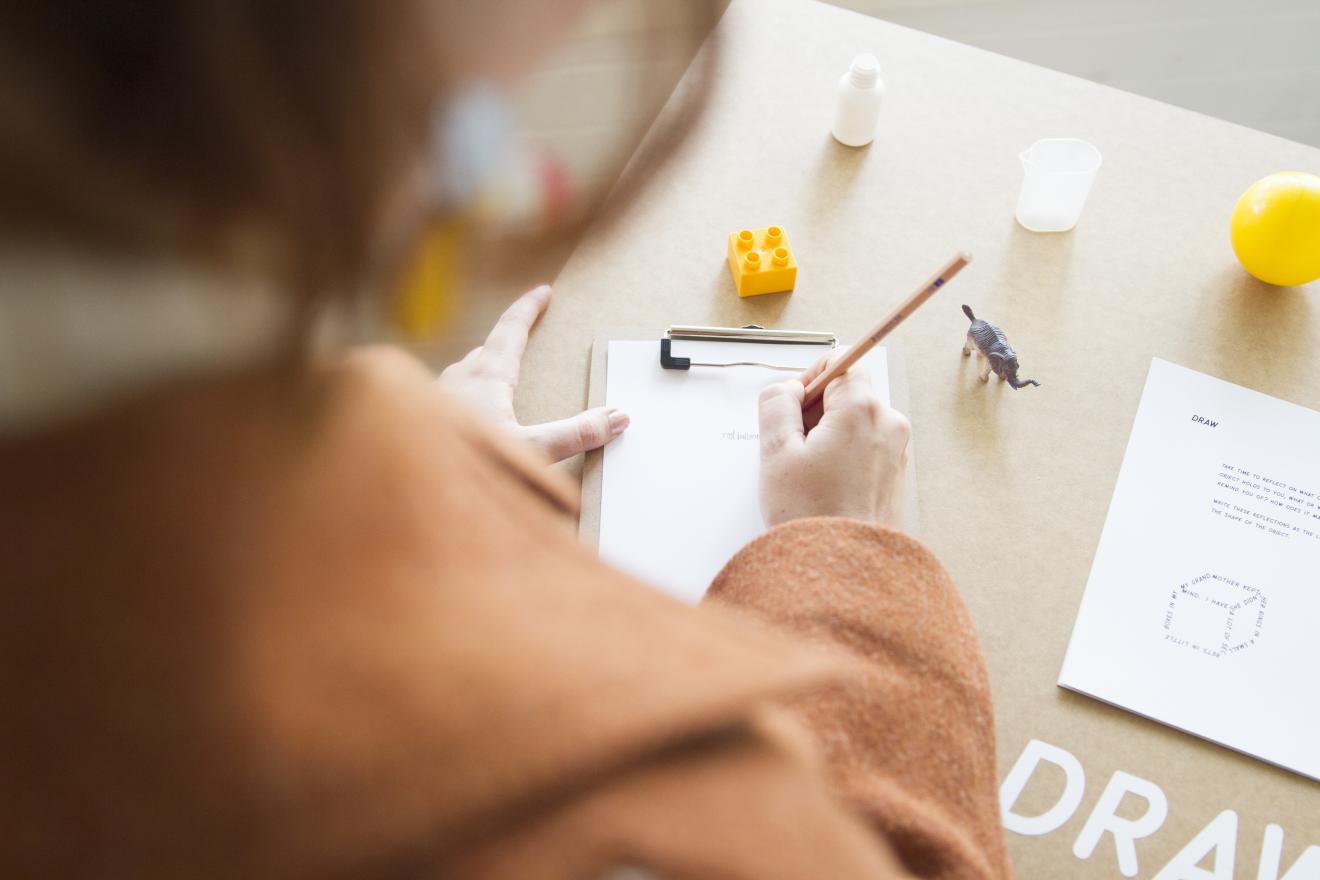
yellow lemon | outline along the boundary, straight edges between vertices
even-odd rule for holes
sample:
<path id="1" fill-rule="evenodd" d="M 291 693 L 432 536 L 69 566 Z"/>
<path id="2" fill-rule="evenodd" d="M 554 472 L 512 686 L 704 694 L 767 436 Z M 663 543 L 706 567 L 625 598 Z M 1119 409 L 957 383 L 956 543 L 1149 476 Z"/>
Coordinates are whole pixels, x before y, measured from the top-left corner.
<path id="1" fill-rule="evenodd" d="M 1231 218 L 1231 241 L 1238 258 L 1249 273 L 1266 283 L 1282 286 L 1303 285 L 1320 278 L 1320 176 L 1297 171 L 1272 174 L 1256 182 L 1238 200 Z"/>

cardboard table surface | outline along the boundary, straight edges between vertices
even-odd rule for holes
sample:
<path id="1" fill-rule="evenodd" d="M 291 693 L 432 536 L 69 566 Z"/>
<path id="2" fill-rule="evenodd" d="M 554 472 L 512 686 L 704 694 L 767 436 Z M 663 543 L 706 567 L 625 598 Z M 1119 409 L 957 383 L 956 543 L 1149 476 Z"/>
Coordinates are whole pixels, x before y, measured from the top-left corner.
<path id="1" fill-rule="evenodd" d="M 1168 816 L 1156 832 L 1136 842 L 1140 877 L 1151 877 L 1224 809 L 1239 815 L 1235 876 L 1255 878 L 1266 825 L 1283 827 L 1282 874 L 1308 844 L 1320 844 L 1320 784 L 1056 687 L 1056 681 L 1151 358 L 1156 356 L 1320 410 L 1320 284 L 1277 290 L 1251 279 L 1236 261 L 1227 237 L 1230 211 L 1245 187 L 1270 172 L 1297 169 L 1320 173 L 1319 150 L 820 4 L 735 0 L 703 52 L 721 51 L 706 111 L 676 154 L 656 166 L 644 144 L 625 174 L 646 175 L 650 185 L 611 222 L 589 232 L 557 280 L 556 301 L 531 341 L 517 403 L 522 418 L 535 421 L 567 416 L 584 405 L 591 345 L 598 328 L 761 324 L 857 335 L 960 248 L 974 252 L 975 262 L 899 330 L 910 380 L 910 415 L 921 453 L 917 477 L 923 539 L 942 557 L 965 595 L 988 659 L 996 704 L 1001 779 L 1033 738 L 1063 749 L 1079 759 L 1086 775 L 1082 803 L 1061 827 L 1040 836 L 1007 835 L 1020 877 L 1120 877 L 1113 838 L 1106 834 L 1088 859 L 1073 855 L 1074 842 L 1115 771 L 1153 781 L 1168 796 Z M 1069 234 L 1032 234 L 1012 218 L 1022 173 L 1017 155 L 1039 137 L 1084 137 L 1099 147 L 1105 159 L 1079 225 Z M 729 280 L 724 245 L 729 231 L 771 224 L 784 226 L 801 266 L 795 292 L 739 300 Z M 842 147 L 829 134 L 836 80 L 861 50 L 878 55 L 888 90 L 876 141 L 864 149 Z M 967 325 L 960 304 L 1003 326 L 1022 358 L 1022 375 L 1044 383 L 1021 391 L 978 381 L 974 363 L 959 356 Z M 1042 764 L 1014 808 L 1025 816 L 1043 812 L 1059 798 L 1064 773 Z M 694 79 L 691 70 L 660 119 L 662 123 Z M 1145 803 L 1132 794 L 1119 812 L 1139 816 Z M 1297 688 L 1314 688 L 1314 670 L 1297 670 Z"/>

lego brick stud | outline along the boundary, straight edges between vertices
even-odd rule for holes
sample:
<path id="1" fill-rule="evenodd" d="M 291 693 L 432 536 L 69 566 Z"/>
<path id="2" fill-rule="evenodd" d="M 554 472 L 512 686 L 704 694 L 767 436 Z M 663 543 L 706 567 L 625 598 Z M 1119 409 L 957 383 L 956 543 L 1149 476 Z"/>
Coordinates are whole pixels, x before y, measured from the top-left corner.
<path id="1" fill-rule="evenodd" d="M 797 264 L 785 231 L 778 225 L 759 229 L 744 229 L 728 234 L 728 264 L 738 294 L 743 297 L 775 292 L 791 291 L 795 287 Z"/>

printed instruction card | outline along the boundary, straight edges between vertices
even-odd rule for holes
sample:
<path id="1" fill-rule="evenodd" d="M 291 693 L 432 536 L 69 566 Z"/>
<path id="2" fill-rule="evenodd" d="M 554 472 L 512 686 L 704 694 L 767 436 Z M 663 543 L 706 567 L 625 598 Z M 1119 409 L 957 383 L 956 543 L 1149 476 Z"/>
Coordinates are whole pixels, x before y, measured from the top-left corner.
<path id="1" fill-rule="evenodd" d="M 1320 413 L 1157 359 L 1152 364 L 1058 684 L 1305 775 L 1320 780 L 1320 586 Z"/>

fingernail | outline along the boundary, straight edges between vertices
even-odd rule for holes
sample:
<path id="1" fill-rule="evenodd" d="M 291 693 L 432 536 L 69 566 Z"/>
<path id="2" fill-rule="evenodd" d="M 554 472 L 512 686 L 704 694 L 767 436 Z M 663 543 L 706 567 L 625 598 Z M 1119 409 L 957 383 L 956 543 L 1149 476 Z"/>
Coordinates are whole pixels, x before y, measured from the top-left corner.
<path id="1" fill-rule="evenodd" d="M 630 423 L 630 417 L 625 413 L 619 410 L 610 410 L 608 414 L 608 424 L 611 435 L 616 436 L 624 432 Z"/>

